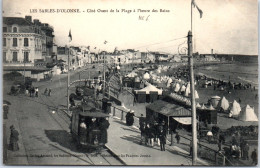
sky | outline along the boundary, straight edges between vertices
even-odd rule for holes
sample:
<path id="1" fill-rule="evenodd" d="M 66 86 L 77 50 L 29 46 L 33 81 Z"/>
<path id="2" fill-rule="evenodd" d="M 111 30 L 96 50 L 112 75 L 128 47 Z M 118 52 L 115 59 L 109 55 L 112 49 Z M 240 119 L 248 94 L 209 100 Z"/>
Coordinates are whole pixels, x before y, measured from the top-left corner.
<path id="1" fill-rule="evenodd" d="M 34 19 L 38 19 L 43 23 L 47 23 L 54 27 L 55 43 L 60 46 L 68 45 L 68 34 L 71 29 L 72 39 L 70 45 L 87 46 L 92 50 L 96 47 L 101 50 L 113 51 L 116 46 L 119 50 L 128 49 L 134 49 L 142 51 L 158 51 L 176 54 L 180 50 L 184 49 L 187 45 L 186 41 L 188 32 L 191 28 L 191 0 L 93 0 L 15 0 L 3 0 L 3 16 L 10 17 L 24 17 L 29 14 Z M 194 0 L 203 13 L 202 19 L 196 8 L 192 8 L 192 15 L 193 51 L 201 53 L 210 53 L 212 48 L 214 53 L 227 54 L 235 54 L 258 55 L 258 7 L 257 0 Z M 40 9 L 75 9 L 79 9 L 81 13 L 40 13 Z M 150 12 L 140 12 L 138 9 L 145 10 L 150 10 Z M 170 12 L 160 12 L 161 8 Z M 108 10 L 108 12 L 98 12 L 98 10 Z M 87 12 L 88 9 L 95 10 L 95 12 Z M 123 9 L 132 11 L 123 13 Z M 37 9 L 37 12 L 32 12 L 32 9 Z M 109 12 L 112 8 L 115 12 Z M 154 9 L 159 12 L 151 12 Z M 107 41 L 106 45 L 103 41 Z M 140 19 L 143 16 L 144 20 Z"/>

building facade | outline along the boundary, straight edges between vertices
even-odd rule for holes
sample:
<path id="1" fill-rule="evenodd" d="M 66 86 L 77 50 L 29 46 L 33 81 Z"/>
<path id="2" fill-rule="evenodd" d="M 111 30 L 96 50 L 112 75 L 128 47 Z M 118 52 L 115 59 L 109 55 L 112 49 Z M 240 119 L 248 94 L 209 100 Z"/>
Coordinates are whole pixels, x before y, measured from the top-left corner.
<path id="1" fill-rule="evenodd" d="M 4 71 L 10 72 L 11 71 L 19 71 L 19 69 L 26 69 L 26 74 L 24 71 L 24 75 L 28 77 L 32 77 L 32 74 L 37 74 L 39 67 L 39 63 L 35 69 L 35 63 L 39 60 L 43 60 L 46 58 L 42 55 L 48 55 L 48 51 L 50 47 L 47 46 L 48 42 L 53 41 L 54 36 L 47 33 L 42 29 L 47 29 L 51 28 L 51 32 L 53 32 L 53 28 L 52 28 L 47 24 L 42 24 L 39 20 L 35 19 L 32 23 L 32 16 L 25 16 L 25 18 L 17 17 L 3 17 L 3 58 L 2 56 L 3 61 Z M 43 72 L 45 67 L 41 67 L 41 72 Z M 49 38 L 50 35 L 53 38 Z"/>

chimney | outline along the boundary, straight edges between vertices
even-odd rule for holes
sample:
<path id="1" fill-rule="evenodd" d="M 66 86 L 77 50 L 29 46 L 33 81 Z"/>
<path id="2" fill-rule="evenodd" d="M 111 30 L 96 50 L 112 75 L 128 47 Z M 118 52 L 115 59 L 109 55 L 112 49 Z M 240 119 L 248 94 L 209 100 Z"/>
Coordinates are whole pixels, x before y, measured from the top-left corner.
<path id="1" fill-rule="evenodd" d="M 25 16 L 25 20 L 30 21 L 28 22 L 32 22 L 32 16 Z"/>
<path id="2" fill-rule="evenodd" d="M 34 24 L 39 25 L 39 20 L 37 19 L 35 19 L 33 20 Z"/>
<path id="3" fill-rule="evenodd" d="M 213 55 L 213 49 L 211 49 L 211 55 Z"/>

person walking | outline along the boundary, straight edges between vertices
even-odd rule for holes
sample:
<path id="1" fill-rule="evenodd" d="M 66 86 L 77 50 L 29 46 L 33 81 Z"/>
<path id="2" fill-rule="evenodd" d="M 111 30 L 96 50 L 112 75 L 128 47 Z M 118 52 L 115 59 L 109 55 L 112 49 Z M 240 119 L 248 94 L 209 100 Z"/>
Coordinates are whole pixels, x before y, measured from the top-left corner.
<path id="1" fill-rule="evenodd" d="M 49 89 L 48 94 L 48 96 L 51 96 L 51 89 Z"/>
<path id="2" fill-rule="evenodd" d="M 257 161 L 258 163 L 257 158 L 258 158 L 256 149 L 255 148 L 251 155 L 252 163 L 253 165 L 257 165 Z"/>
<path id="3" fill-rule="evenodd" d="M 12 124 L 10 127 L 11 132 L 10 137 L 10 141 L 9 146 L 10 150 L 14 151 L 18 151 L 19 149 L 18 142 L 19 138 L 19 134 L 18 132 Z"/>

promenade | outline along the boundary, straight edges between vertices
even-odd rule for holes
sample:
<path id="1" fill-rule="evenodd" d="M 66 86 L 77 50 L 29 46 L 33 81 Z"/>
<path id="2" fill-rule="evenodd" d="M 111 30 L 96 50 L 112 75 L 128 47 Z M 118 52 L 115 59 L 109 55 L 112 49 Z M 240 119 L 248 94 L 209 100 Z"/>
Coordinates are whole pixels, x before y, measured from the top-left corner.
<path id="1" fill-rule="evenodd" d="M 112 117 L 112 115 L 109 120 L 110 122 L 110 126 L 108 130 L 108 143 L 105 145 L 115 154 L 127 165 L 148 165 L 152 166 L 159 165 L 181 165 L 192 166 L 192 159 L 190 155 L 189 157 L 189 152 L 180 148 L 176 146 L 170 146 L 168 141 L 165 147 L 167 151 L 161 151 L 159 145 L 155 143 L 154 147 L 150 147 L 145 145 L 144 144 L 140 145 L 140 132 L 136 126 L 126 126 L 125 121 L 121 121 L 117 116 Z M 197 165 L 204 166 L 209 164 L 206 161 L 199 160 Z"/>

